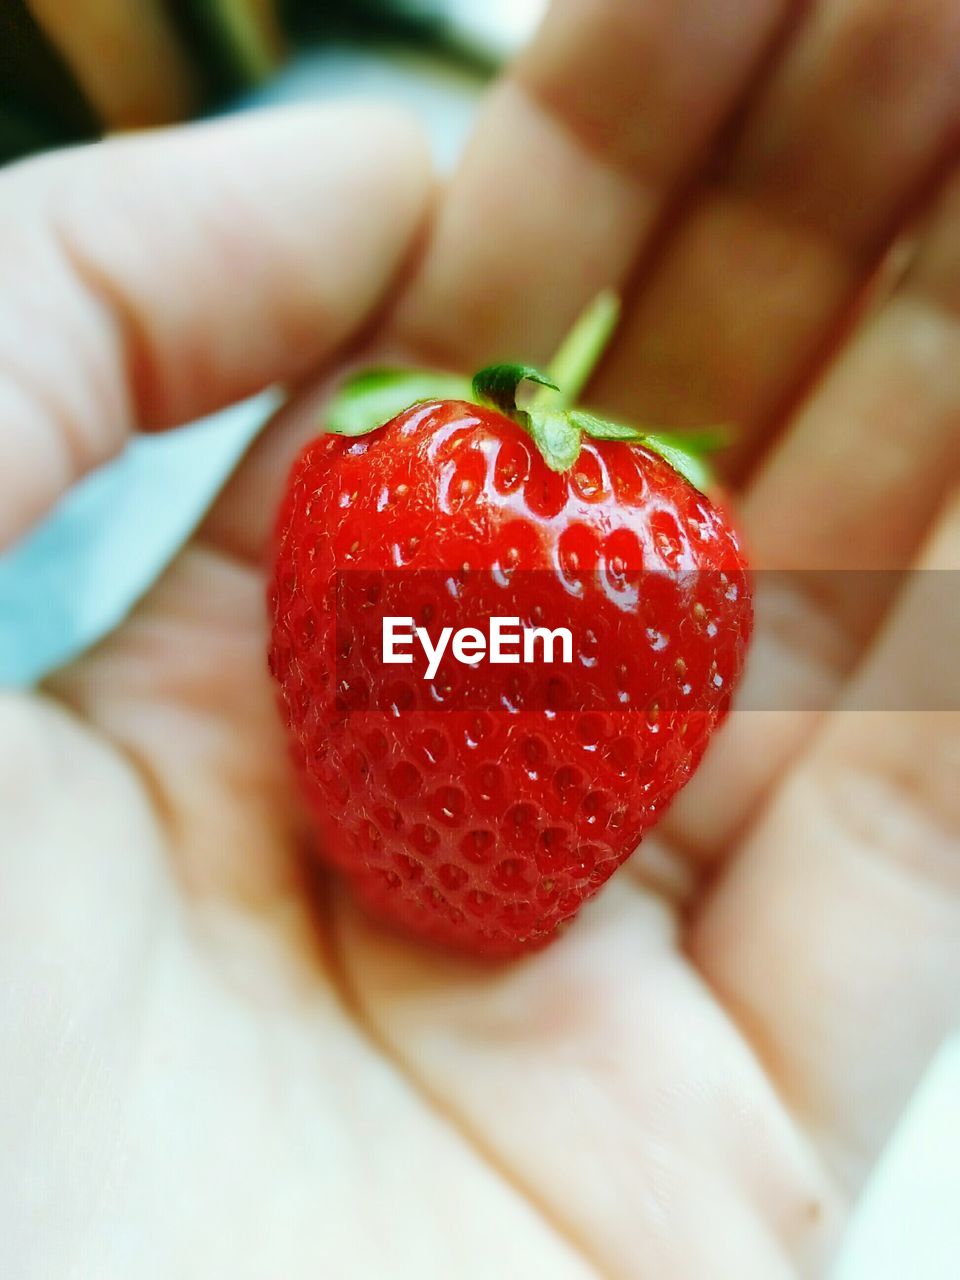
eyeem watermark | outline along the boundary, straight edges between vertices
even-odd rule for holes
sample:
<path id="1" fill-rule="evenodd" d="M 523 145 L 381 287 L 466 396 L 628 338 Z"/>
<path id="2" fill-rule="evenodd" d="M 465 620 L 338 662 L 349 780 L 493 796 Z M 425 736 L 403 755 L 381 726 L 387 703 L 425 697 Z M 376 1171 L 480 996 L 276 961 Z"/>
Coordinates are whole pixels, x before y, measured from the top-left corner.
<path id="1" fill-rule="evenodd" d="M 642 571 L 621 573 L 613 566 L 560 575 L 554 570 L 342 570 L 335 574 L 323 627 L 317 626 L 337 704 L 344 712 L 485 711 L 496 715 L 526 712 L 626 712 L 661 725 L 671 716 L 720 707 L 735 685 L 738 710 L 831 710 L 837 696 L 832 682 L 756 679 L 738 683 L 732 645 L 722 650 L 727 662 L 716 668 L 709 644 L 690 646 L 688 637 L 702 633 L 708 641 L 735 612 L 740 592 L 749 589 L 748 575 L 719 570 Z M 960 569 L 906 571 L 822 570 L 808 572 L 766 570 L 751 574 L 759 627 L 790 628 L 791 648 L 819 652 L 821 615 L 796 606 L 797 599 L 841 602 L 850 613 L 871 612 L 879 599 L 905 601 L 911 621 L 909 641 L 891 657 L 883 678 L 850 686 L 844 707 L 871 710 L 960 711 L 960 682 L 947 655 L 944 627 L 960 595 Z"/>
<path id="2" fill-rule="evenodd" d="M 487 633 L 476 627 L 455 628 L 448 626 L 441 628 L 435 644 L 426 628 L 415 626 L 415 618 L 408 616 L 384 616 L 382 622 L 382 660 L 384 664 L 413 664 L 413 645 L 418 642 L 428 663 L 422 678 L 432 680 L 436 675 L 448 646 L 454 659 L 464 665 L 475 666 L 485 660 L 494 665 L 509 665 L 558 662 L 569 665 L 573 663 L 573 638 L 570 628 L 522 627 L 518 616 L 494 616 L 489 619 Z M 559 659 L 555 658 L 557 644 L 560 652 Z"/>

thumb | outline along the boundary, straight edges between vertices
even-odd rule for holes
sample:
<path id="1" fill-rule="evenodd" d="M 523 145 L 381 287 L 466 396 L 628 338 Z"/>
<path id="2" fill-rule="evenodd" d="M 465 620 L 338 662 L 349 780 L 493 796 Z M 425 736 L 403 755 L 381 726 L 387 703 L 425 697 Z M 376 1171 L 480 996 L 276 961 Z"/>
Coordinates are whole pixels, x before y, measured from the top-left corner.
<path id="1" fill-rule="evenodd" d="M 426 150 L 414 125 L 390 107 L 337 105 L 268 112 L 233 120 L 111 141 L 12 167 L 0 177 L 0 548 L 20 534 L 82 473 L 118 452 L 132 428 L 167 426 L 204 414 L 274 381 L 297 378 L 346 340 L 383 298 L 419 227 L 430 185 Z"/>

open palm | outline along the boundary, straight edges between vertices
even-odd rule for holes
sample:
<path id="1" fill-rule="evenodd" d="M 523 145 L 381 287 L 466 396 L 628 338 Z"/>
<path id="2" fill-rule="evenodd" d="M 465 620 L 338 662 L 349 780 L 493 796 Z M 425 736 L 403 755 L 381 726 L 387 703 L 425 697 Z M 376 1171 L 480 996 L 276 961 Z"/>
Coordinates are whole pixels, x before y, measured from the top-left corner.
<path id="1" fill-rule="evenodd" d="M 848 1206 L 929 1055 L 960 1013 L 960 723 L 955 708 L 960 605 L 944 590 L 929 618 L 921 581 L 878 575 L 870 593 L 791 588 L 789 574 L 761 597 L 749 682 L 787 710 L 735 712 L 698 774 L 655 833 L 554 947 L 515 964 L 490 969 L 426 951 L 374 927 L 308 861 L 265 666 L 263 558 L 276 495 L 291 456 L 317 426 L 330 376 L 373 351 L 468 367 L 505 355 L 542 360 L 596 288 L 613 283 L 628 300 L 622 331 L 588 399 L 660 425 L 733 421 L 742 429 L 729 468 L 756 563 L 783 569 L 957 568 L 960 389 L 960 182 L 949 183 L 947 148 L 960 120 L 956 5 L 832 0 L 792 26 L 787 3 L 563 3 L 489 102 L 460 171 L 435 206 L 418 136 L 389 112 L 358 107 L 295 112 L 101 147 L 13 169 L 0 180 L 0 538 L 13 538 L 83 470 L 119 449 L 128 425 L 169 426 L 280 378 L 302 388 L 257 444 L 197 537 L 120 632 L 36 695 L 0 698 L 0 1172 L 3 1273 L 17 1277 L 541 1276 L 774 1277 L 822 1272 Z M 911 253 L 874 272 L 908 215 L 914 219 Z"/>

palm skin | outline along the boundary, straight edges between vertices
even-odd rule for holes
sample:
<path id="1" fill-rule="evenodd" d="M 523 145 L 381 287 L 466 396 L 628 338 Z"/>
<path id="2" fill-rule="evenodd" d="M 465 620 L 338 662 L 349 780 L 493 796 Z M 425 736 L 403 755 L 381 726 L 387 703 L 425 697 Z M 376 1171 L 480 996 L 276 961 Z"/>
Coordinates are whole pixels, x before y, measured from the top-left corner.
<path id="1" fill-rule="evenodd" d="M 956 706 L 957 603 L 926 621 L 915 585 L 880 584 L 869 610 L 786 587 L 760 607 L 750 681 L 789 689 L 788 712 L 738 712 L 665 822 L 556 945 L 519 963 L 490 969 L 424 950 L 371 925 L 310 861 L 265 667 L 264 559 L 272 510 L 288 460 L 316 427 L 325 387 L 341 362 L 389 352 L 471 366 L 504 354 L 541 360 L 595 288 L 613 282 L 629 297 L 622 335 L 592 390 L 595 402 L 645 421 L 738 421 L 743 443 L 730 466 L 756 563 L 785 569 L 955 567 L 960 549 L 956 438 L 960 251 L 949 184 L 924 214 L 916 257 L 837 348 L 837 324 L 919 188 L 944 169 L 940 143 L 960 101 L 926 102 L 910 148 L 878 131 L 832 206 L 803 161 L 812 145 L 859 148 L 821 99 L 854 53 L 811 21 L 780 50 L 781 67 L 750 100 L 741 137 L 655 242 L 654 227 L 748 81 L 778 19 L 774 4 L 728 13 L 685 0 L 676 26 L 727 52 L 700 68 L 696 102 L 683 92 L 692 55 L 654 5 L 562 4 L 488 105 L 469 153 L 423 234 L 430 187 L 418 139 L 387 112 L 329 108 L 45 161 L 8 174 L 0 262 L 7 283 L 0 384 L 26 433 L 1 481 L 11 537 L 77 472 L 115 449 L 129 419 L 161 427 L 281 377 L 302 388 L 260 441 L 192 543 L 122 630 L 39 693 L 0 700 L 0 811 L 3 1070 L 0 1158 L 5 1272 L 17 1276 L 575 1276 L 772 1277 L 822 1273 L 848 1207 L 931 1052 L 960 1012 L 960 894 L 955 779 L 960 743 L 956 712 L 872 710 L 894 686 L 904 706 Z M 57 300 L 48 357 L 26 360 L 12 337 L 37 298 Z M 930 65 L 956 10 L 917 12 L 917 56 Z M 903 36 L 889 6 L 871 5 L 878 47 Z M 784 216 L 769 192 L 802 188 L 804 221 Z M 846 225 L 847 205 L 866 191 L 877 225 Z M 503 198 L 535 160 L 539 184 L 520 201 Z M 863 78 L 862 95 L 886 102 L 892 86 Z M 577 206 L 556 197 L 578 175 Z M 650 61 L 642 88 L 635 75 L 638 50 Z"/>

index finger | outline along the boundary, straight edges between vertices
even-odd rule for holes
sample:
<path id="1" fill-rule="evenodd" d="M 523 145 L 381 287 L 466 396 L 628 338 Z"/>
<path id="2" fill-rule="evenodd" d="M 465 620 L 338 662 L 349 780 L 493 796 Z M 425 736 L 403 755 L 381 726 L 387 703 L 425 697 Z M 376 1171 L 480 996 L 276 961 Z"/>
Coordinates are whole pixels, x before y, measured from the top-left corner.
<path id="1" fill-rule="evenodd" d="M 473 366 L 498 357 L 544 360 L 583 306 L 601 287 L 623 285 L 657 224 L 670 195 L 682 184 L 741 98 L 785 18 L 796 8 L 796 0 L 743 0 L 734 6 L 705 0 L 589 0 L 554 0 L 540 32 L 490 96 L 441 212 L 420 273 L 402 303 L 396 322 L 404 341 L 453 365 Z"/>
<path id="2" fill-rule="evenodd" d="M 425 150 L 416 129 L 398 112 L 378 107 L 328 106 L 275 112 L 102 144 L 14 167 L 0 178 L 0 547 L 21 533 L 83 472 L 118 452 L 131 429 L 168 426 L 202 415 L 273 382 L 298 378 L 351 336 L 387 291 L 419 225 L 430 184 Z"/>

